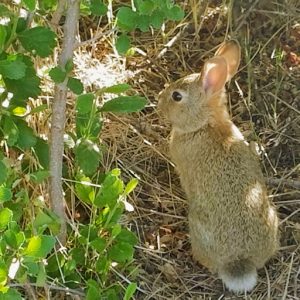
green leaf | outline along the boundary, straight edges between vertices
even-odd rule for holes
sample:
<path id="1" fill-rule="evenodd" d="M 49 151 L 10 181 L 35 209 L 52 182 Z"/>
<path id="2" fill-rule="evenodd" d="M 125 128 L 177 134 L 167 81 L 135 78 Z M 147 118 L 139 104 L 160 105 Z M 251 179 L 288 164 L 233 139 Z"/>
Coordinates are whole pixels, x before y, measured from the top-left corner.
<path id="1" fill-rule="evenodd" d="M 0 293 L 0 300 L 21 300 L 23 299 L 21 295 L 16 289 L 12 288 L 11 288 L 5 293 Z"/>
<path id="2" fill-rule="evenodd" d="M 78 96 L 76 102 L 76 107 L 77 113 L 82 114 L 86 114 L 91 112 L 93 106 L 94 100 L 94 95 L 91 93 L 87 93 L 89 94 L 83 94 Z"/>
<path id="3" fill-rule="evenodd" d="M 101 158 L 101 154 L 99 149 L 97 145 L 88 140 L 84 140 L 79 143 L 75 149 L 75 154 L 77 163 L 83 172 L 84 174 L 89 175 L 94 173 L 97 169 Z"/>
<path id="4" fill-rule="evenodd" d="M 89 279 L 87 283 L 88 287 L 85 300 L 90 300 L 101 299 L 100 289 L 98 283 L 96 281 Z"/>
<path id="5" fill-rule="evenodd" d="M 34 11 L 36 7 L 36 0 L 23 0 L 23 1 L 25 5 L 30 11 Z"/>
<path id="6" fill-rule="evenodd" d="M 164 13 L 159 10 L 155 10 L 151 16 L 150 21 L 151 19 L 151 25 L 156 29 L 160 29 L 164 21 Z"/>
<path id="7" fill-rule="evenodd" d="M 96 263 L 96 271 L 100 274 L 107 274 L 107 271 L 108 273 L 110 267 L 110 263 L 109 259 L 107 259 L 106 255 L 100 255 Z"/>
<path id="8" fill-rule="evenodd" d="M 17 146 L 24 150 L 26 149 L 30 149 L 32 147 L 36 144 L 37 139 L 34 133 L 33 132 L 32 128 L 31 128 L 27 125 L 25 121 L 21 120 L 18 120 L 17 126 L 19 131 L 18 139 L 16 143 Z"/>
<path id="9" fill-rule="evenodd" d="M 115 98 L 105 103 L 100 110 L 104 112 L 126 113 L 136 112 L 139 111 L 144 108 L 147 102 L 147 101 L 144 97 L 136 96 L 121 96 L 116 98 Z"/>
<path id="10" fill-rule="evenodd" d="M 118 27 L 127 31 L 133 31 L 136 27 L 137 22 L 137 18 L 138 14 L 131 9 L 127 7 L 121 7 L 118 12 L 116 18 L 117 16 L 117 23 Z"/>
<path id="11" fill-rule="evenodd" d="M 17 26 L 16 31 L 17 34 L 23 31 L 27 28 L 28 24 L 27 23 L 27 19 L 23 17 L 19 17 L 17 22 Z"/>
<path id="12" fill-rule="evenodd" d="M 140 1 L 138 8 L 140 13 L 144 15 L 151 15 L 155 8 L 155 3 L 154 5 L 153 1 L 149 0 L 144 0 L 146 1 Z"/>
<path id="13" fill-rule="evenodd" d="M 90 244 L 92 248 L 98 252 L 100 254 L 106 247 L 106 242 L 104 238 L 98 237 L 97 238 L 93 240 Z"/>
<path id="14" fill-rule="evenodd" d="M 90 138 L 97 139 L 99 136 L 102 126 L 102 121 L 99 117 L 95 117 L 91 119 L 91 116 L 86 114 L 77 114 L 76 117 L 76 129 L 77 139 L 84 138 Z"/>
<path id="15" fill-rule="evenodd" d="M 123 228 L 116 238 L 116 241 L 123 242 L 127 243 L 133 246 L 137 244 L 138 240 L 135 234 L 129 230 L 124 228 Z"/>
<path id="16" fill-rule="evenodd" d="M 45 11 L 49 12 L 49 10 L 54 12 L 57 7 L 57 2 L 59 1 L 55 0 L 42 0 L 44 1 L 39 1 L 39 8 L 44 11 L 43 12 L 44 13 L 45 13 L 44 10 Z"/>
<path id="17" fill-rule="evenodd" d="M 16 80 L 11 79 L 7 78 L 3 78 L 4 81 L 7 89 L 9 92 L 13 93 L 13 100 L 21 101 L 26 100 L 30 97 L 35 98 L 40 94 L 41 90 L 39 87 L 40 81 L 39 77 L 36 76 L 36 73 L 34 67 L 33 69 L 33 64 L 30 58 L 26 56 L 22 55 L 20 56 L 21 60 L 27 65 L 25 76 L 23 78 Z"/>
<path id="18" fill-rule="evenodd" d="M 143 32 L 147 32 L 149 29 L 149 27 L 151 23 L 151 16 L 147 15 L 139 15 L 137 19 L 137 27 Z"/>
<path id="19" fill-rule="evenodd" d="M 14 146 L 17 141 L 19 137 L 19 130 L 17 126 L 11 117 L 4 116 L 4 123 L 3 127 L 4 137 L 7 141 L 8 146 Z"/>
<path id="20" fill-rule="evenodd" d="M 55 238 L 51 236 L 46 235 L 43 235 L 39 236 L 34 236 L 30 238 L 28 244 L 23 253 L 24 255 L 35 258 L 44 258 L 50 253 L 53 248 L 55 244 Z"/>
<path id="21" fill-rule="evenodd" d="M 52 68 L 49 72 L 49 75 L 54 82 L 57 83 L 62 83 L 65 79 L 67 75 L 67 73 L 61 69 L 61 68 L 57 66 L 57 67 Z"/>
<path id="22" fill-rule="evenodd" d="M 39 269 L 39 267 L 38 262 L 34 261 L 33 261 L 31 257 L 28 260 L 28 257 L 25 257 L 25 259 L 22 264 L 26 267 L 27 271 L 27 273 L 31 276 L 32 276 L 36 277 L 38 273 Z"/>
<path id="23" fill-rule="evenodd" d="M 130 193 L 134 190 L 138 183 L 138 179 L 134 178 L 132 178 L 128 183 L 126 186 L 125 191 L 124 190 L 125 194 L 129 195 L 128 194 Z"/>
<path id="24" fill-rule="evenodd" d="M 117 84 L 112 86 L 106 87 L 97 91 L 97 95 L 98 93 L 102 94 L 105 93 L 109 93 L 118 94 L 123 93 L 128 90 L 131 89 L 131 85 L 127 84 Z"/>
<path id="25" fill-rule="evenodd" d="M 132 259 L 134 251 L 133 247 L 129 244 L 124 242 L 118 242 L 111 247 L 108 252 L 110 259 L 116 262 L 120 263 L 124 263 Z"/>
<path id="26" fill-rule="evenodd" d="M 5 231 L 3 236 L 5 241 L 10 248 L 11 246 L 11 248 L 16 250 L 18 249 L 18 245 L 16 235 L 14 231 L 8 229 L 8 230 Z"/>
<path id="27" fill-rule="evenodd" d="M 54 222 L 56 222 L 57 221 L 50 216 L 44 212 L 43 211 L 39 211 L 34 220 L 33 225 L 36 230 L 37 230 L 41 227 L 47 227 Z"/>
<path id="28" fill-rule="evenodd" d="M 103 293 L 102 299 L 116 300 L 120 300 L 120 293 L 121 293 L 120 289 L 120 285 L 114 285 Z"/>
<path id="29" fill-rule="evenodd" d="M 10 223 L 12 219 L 13 213 L 10 209 L 6 208 L 4 208 L 0 210 L 0 230 L 2 230 L 6 228 L 9 223 Z"/>
<path id="30" fill-rule="evenodd" d="M 114 239 L 120 234 L 121 230 L 121 225 L 117 223 L 117 224 L 114 225 L 112 231 L 112 238 Z"/>
<path id="31" fill-rule="evenodd" d="M 39 265 L 39 270 L 37 275 L 36 282 L 37 286 L 42 287 L 44 287 L 46 282 L 47 276 L 44 265 L 42 264 Z"/>
<path id="32" fill-rule="evenodd" d="M 2 288 L 2 286 L 6 285 L 7 281 L 7 277 L 8 273 L 7 275 L 8 272 L 6 264 L 2 261 L 2 260 L 1 258 L 0 265 L 0 288 Z"/>
<path id="33" fill-rule="evenodd" d="M 25 76 L 25 72 L 27 67 L 26 64 L 21 61 L 17 60 L 12 61 L 6 60 L 2 61 L 0 61 L 0 73 L 3 77 L 16 80 L 24 77 Z"/>
<path id="34" fill-rule="evenodd" d="M 23 232 L 16 226 L 16 228 L 13 227 L 15 226 L 11 226 L 13 222 L 12 221 L 9 227 L 11 228 L 7 230 L 4 233 L 4 238 L 7 244 L 12 248 L 16 250 L 18 250 L 23 244 L 25 240 L 25 236 Z"/>
<path id="35" fill-rule="evenodd" d="M 179 21 L 183 19 L 184 17 L 184 12 L 178 5 L 174 5 L 171 9 L 167 11 L 167 17 L 171 20 L 175 21 Z"/>
<path id="36" fill-rule="evenodd" d="M 12 194 L 11 190 L 5 187 L 1 186 L 0 187 L 0 203 L 7 202 L 5 201 L 10 201 L 12 198 Z"/>
<path id="37" fill-rule="evenodd" d="M 7 34 L 6 28 L 7 28 L 6 26 L 2 25 L 0 25 L 0 55 L 3 52 L 6 40 Z"/>
<path id="38" fill-rule="evenodd" d="M 38 26 L 33 28 L 27 29 L 17 35 L 22 45 L 26 50 L 30 52 L 34 52 L 38 55 L 42 57 L 46 57 L 50 55 L 56 45 L 56 36 L 54 32 L 49 29 L 45 27 Z"/>
<path id="39" fill-rule="evenodd" d="M 126 300 L 130 300 L 133 296 L 137 288 L 137 284 L 135 283 L 130 283 L 127 288 L 123 299 Z"/>
<path id="40" fill-rule="evenodd" d="M 0 185 L 6 182 L 6 181 L 8 177 L 7 167 L 6 166 L 3 161 L 0 161 Z"/>
<path id="41" fill-rule="evenodd" d="M 83 85 L 80 80 L 76 78 L 70 77 L 67 83 L 68 88 L 74 93 L 78 95 L 83 93 Z"/>
<path id="42" fill-rule="evenodd" d="M 102 186 L 94 201 L 94 204 L 99 207 L 102 207 L 107 205 L 111 208 L 113 208 L 116 203 L 119 196 L 123 193 L 124 187 L 123 181 L 121 180 L 116 176 L 111 173 L 109 173 L 105 178 L 102 184 Z"/>
<path id="43" fill-rule="evenodd" d="M 115 45 L 118 52 L 120 54 L 124 55 L 130 49 L 131 45 L 130 38 L 125 34 L 123 34 L 119 36 L 116 42 L 116 45 Z"/>
<path id="44" fill-rule="evenodd" d="M 85 249 L 81 248 L 72 248 L 72 250 L 70 250 L 70 256 L 71 256 L 73 260 L 75 260 L 77 264 L 82 265 L 86 264 L 85 263 Z"/>
<path id="45" fill-rule="evenodd" d="M 34 151 L 39 161 L 39 162 L 44 169 L 48 169 L 49 167 L 49 146 L 47 142 L 40 138 L 37 138 L 36 143 L 34 146 Z"/>
<path id="46" fill-rule="evenodd" d="M 91 0 L 90 5 L 90 9 L 92 14 L 96 16 L 102 16 L 106 14 L 108 9 L 107 10 L 107 6 L 100 0 Z"/>
<path id="47" fill-rule="evenodd" d="M 80 238 L 82 238 L 81 240 L 82 244 L 87 244 L 85 243 L 93 240 L 97 238 L 99 229 L 93 225 L 83 225 L 80 230 L 79 232 L 81 236 Z"/>
<path id="48" fill-rule="evenodd" d="M 47 109 L 48 107 L 48 105 L 47 104 L 43 104 L 41 105 L 40 105 L 36 107 L 33 108 L 28 115 L 30 115 L 41 112 Z"/>
<path id="49" fill-rule="evenodd" d="M 21 117 L 25 115 L 27 111 L 28 110 L 24 107 L 23 107 L 17 106 L 19 107 L 15 107 L 12 111 L 12 114 L 15 116 L 21 116 Z"/>
<path id="50" fill-rule="evenodd" d="M 50 176 L 50 172 L 46 170 L 39 170 L 39 171 L 31 173 L 30 174 L 30 180 L 34 181 L 32 182 L 38 184 L 40 184 L 41 183 Z"/>
<path id="51" fill-rule="evenodd" d="M 87 184 L 82 183 L 84 182 L 89 183 L 90 181 L 91 180 L 87 177 L 82 177 L 80 180 L 80 182 L 76 182 L 75 185 L 76 196 L 83 202 L 90 204 L 92 203 L 91 195 L 94 195 L 94 188 L 91 186 Z"/>

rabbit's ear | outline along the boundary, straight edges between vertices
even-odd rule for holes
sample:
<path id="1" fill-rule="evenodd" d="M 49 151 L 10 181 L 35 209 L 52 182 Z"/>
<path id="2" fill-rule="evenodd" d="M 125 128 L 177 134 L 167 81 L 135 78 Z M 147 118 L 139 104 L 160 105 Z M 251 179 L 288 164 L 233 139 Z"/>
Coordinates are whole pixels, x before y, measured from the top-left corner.
<path id="1" fill-rule="evenodd" d="M 227 71 L 228 67 L 225 59 L 222 57 L 217 56 L 210 59 L 205 63 L 201 74 L 201 79 L 203 88 L 206 94 L 212 95 L 213 94 L 220 91 L 224 86 L 227 80 Z"/>
<path id="2" fill-rule="evenodd" d="M 231 40 L 222 44 L 215 54 L 215 56 L 219 56 L 223 57 L 226 61 L 228 65 L 228 71 L 227 80 L 229 80 L 234 76 L 238 69 L 240 63 L 241 53 L 241 49 L 239 43 L 235 40 Z"/>

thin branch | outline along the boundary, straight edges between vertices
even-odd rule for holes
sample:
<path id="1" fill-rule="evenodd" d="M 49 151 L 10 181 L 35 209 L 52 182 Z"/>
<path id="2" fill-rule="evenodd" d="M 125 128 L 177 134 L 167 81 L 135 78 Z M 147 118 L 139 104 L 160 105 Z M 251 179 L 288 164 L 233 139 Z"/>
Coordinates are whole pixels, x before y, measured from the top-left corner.
<path id="1" fill-rule="evenodd" d="M 272 178 L 268 178 L 267 181 L 267 183 L 269 186 L 278 187 L 278 186 L 300 190 L 300 181 L 290 179 Z"/>
<path id="2" fill-rule="evenodd" d="M 58 3 L 57 8 L 53 15 L 51 20 L 51 24 L 54 28 L 58 27 L 59 23 L 60 20 L 65 9 L 66 4 L 66 0 L 59 0 Z"/>
<path id="3" fill-rule="evenodd" d="M 64 134 L 66 102 L 68 88 L 67 87 L 67 79 L 62 83 L 55 85 L 55 91 L 52 108 L 50 148 L 50 200 L 53 211 L 60 217 L 61 223 L 61 229 L 58 238 L 62 245 L 65 245 L 67 234 L 66 217 L 62 185 L 62 165 L 64 146 L 63 138 Z M 79 0 L 67 0 L 66 22 L 64 26 L 64 36 L 61 54 L 59 60 L 59 65 L 63 70 L 67 62 L 72 59 L 74 46 L 79 12 Z"/>
<path id="4" fill-rule="evenodd" d="M 85 296 L 85 293 L 83 291 L 72 289 L 66 287 L 62 287 L 55 285 L 49 284 L 47 284 L 42 287 L 52 290 L 61 291 L 67 294 L 71 294 L 83 297 Z M 8 285 L 10 286 L 8 287 L 15 288 L 24 288 L 24 286 L 23 284 L 13 283 Z M 40 286 L 34 283 L 28 283 L 27 286 L 33 287 L 40 288 Z"/>

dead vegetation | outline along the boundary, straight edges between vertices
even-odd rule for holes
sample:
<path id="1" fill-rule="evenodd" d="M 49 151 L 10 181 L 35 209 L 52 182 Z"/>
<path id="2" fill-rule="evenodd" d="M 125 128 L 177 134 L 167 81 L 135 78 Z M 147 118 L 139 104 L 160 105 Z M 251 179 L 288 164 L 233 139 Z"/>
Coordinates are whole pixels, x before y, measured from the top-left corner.
<path id="1" fill-rule="evenodd" d="M 129 201 L 136 209 L 124 220 L 137 233 L 140 242 L 135 255 L 136 262 L 139 266 L 139 274 L 133 280 L 138 281 L 139 290 L 136 295 L 137 299 L 300 299 L 300 193 L 299 189 L 300 149 L 300 3 L 296 1 L 234 1 L 234 5 L 219 1 L 184 1 L 186 17 L 180 24 L 168 24 L 163 33 L 137 33 L 132 36 L 137 49 L 136 55 L 123 59 L 114 54 L 110 47 L 112 35 L 107 35 L 88 44 L 84 43 L 78 53 L 78 60 L 89 52 L 90 56 L 80 68 L 78 63 L 78 77 L 86 69 L 92 70 L 96 66 L 106 66 L 107 77 L 118 81 L 126 79 L 142 94 L 148 96 L 149 104 L 140 114 L 126 115 L 107 115 L 102 138 L 107 151 L 103 163 L 105 169 L 120 167 L 126 180 L 135 175 L 141 182 Z M 250 295 L 235 296 L 225 290 L 220 280 L 204 268 L 194 263 L 191 258 L 186 215 L 187 206 L 174 167 L 168 157 L 168 139 L 169 127 L 157 113 L 155 98 L 166 82 L 200 70 L 204 60 L 213 54 L 217 46 L 225 39 L 230 37 L 238 39 L 243 49 L 240 71 L 228 87 L 229 109 L 234 121 L 249 141 L 254 141 L 259 145 L 263 170 L 269 184 L 269 193 L 278 210 L 281 221 L 281 247 L 278 253 L 259 273 L 259 283 Z M 103 32 L 109 29 L 102 26 L 84 31 L 90 26 L 83 22 L 82 29 L 87 37 L 92 32 L 95 36 L 100 27 Z M 92 86 L 103 85 L 102 76 L 88 83 Z"/>

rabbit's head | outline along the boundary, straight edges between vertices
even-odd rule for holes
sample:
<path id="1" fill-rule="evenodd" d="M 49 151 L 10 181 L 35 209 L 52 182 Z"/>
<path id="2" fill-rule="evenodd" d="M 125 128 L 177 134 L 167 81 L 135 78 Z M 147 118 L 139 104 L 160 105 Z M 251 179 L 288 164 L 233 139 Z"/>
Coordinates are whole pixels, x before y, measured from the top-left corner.
<path id="1" fill-rule="evenodd" d="M 158 107 L 171 123 L 174 130 L 182 132 L 192 132 L 208 125 L 214 125 L 221 122 L 225 122 L 229 119 L 226 107 L 225 85 L 237 71 L 240 60 L 240 47 L 237 41 L 231 40 L 223 44 L 217 51 L 214 57 L 206 61 L 203 67 L 201 74 L 192 74 L 180 79 L 166 87 L 159 95 L 158 100 Z"/>

